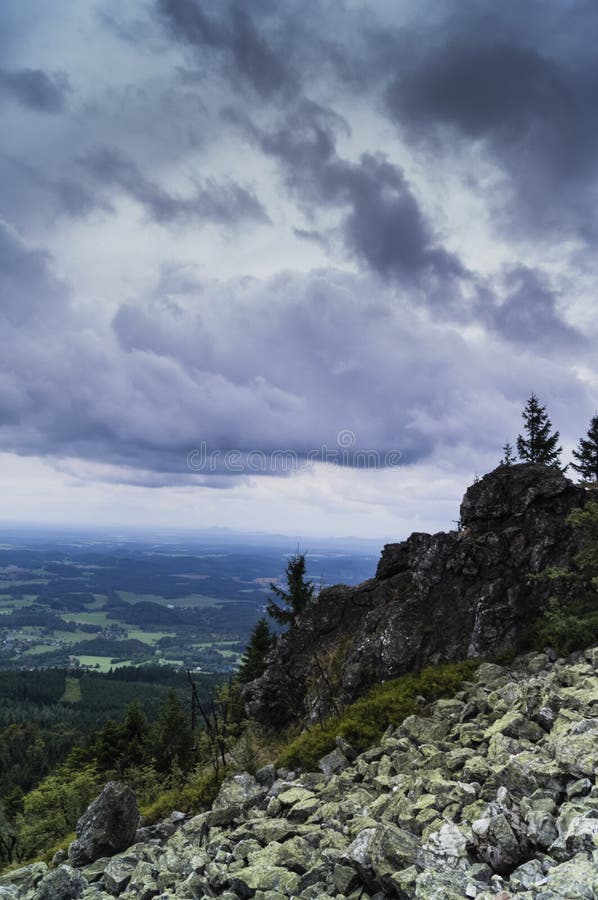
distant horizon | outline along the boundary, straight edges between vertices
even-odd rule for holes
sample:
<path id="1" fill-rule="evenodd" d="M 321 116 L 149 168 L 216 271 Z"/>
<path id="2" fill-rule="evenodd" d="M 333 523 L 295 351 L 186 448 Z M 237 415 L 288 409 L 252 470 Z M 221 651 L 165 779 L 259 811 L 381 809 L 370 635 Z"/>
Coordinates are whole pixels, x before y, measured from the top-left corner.
<path id="1" fill-rule="evenodd" d="M 302 546 L 305 542 L 314 541 L 324 544 L 339 544 L 360 545 L 374 548 L 377 544 L 386 542 L 384 538 L 335 535 L 300 534 L 243 530 L 224 526 L 215 526 L 195 529 L 187 528 L 163 527 L 147 525 L 113 526 L 108 524 L 96 525 L 89 523 L 68 523 L 32 522 L 0 520 L 0 543 L 4 532 L 12 530 L 17 532 L 54 533 L 75 536 L 79 533 L 92 537 L 104 537 L 113 539 L 142 537 L 157 543 L 170 537 L 188 540 L 207 538 L 217 541 L 219 537 L 229 542 L 236 539 L 250 543 L 271 541 L 277 544 L 282 542 L 299 543 L 301 552 L 309 553 L 309 549 Z"/>

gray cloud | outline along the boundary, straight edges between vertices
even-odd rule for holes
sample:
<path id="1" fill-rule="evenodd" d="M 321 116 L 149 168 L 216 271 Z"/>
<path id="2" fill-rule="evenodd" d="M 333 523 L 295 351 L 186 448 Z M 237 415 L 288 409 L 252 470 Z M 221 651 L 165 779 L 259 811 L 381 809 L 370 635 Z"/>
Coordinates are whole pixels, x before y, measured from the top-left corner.
<path id="1" fill-rule="evenodd" d="M 247 116 L 229 109 L 225 116 L 240 125 L 248 136 L 266 153 L 276 158 L 282 166 L 286 183 L 303 204 L 337 208 L 342 212 L 340 232 L 346 250 L 379 275 L 411 283 L 427 278 L 451 280 L 465 273 L 457 257 L 445 251 L 438 243 L 400 167 L 392 163 L 382 154 L 363 153 L 356 163 L 342 158 L 336 153 L 336 132 L 347 127 L 343 119 L 335 113 L 312 102 L 303 101 L 285 116 L 279 127 L 269 130 L 258 127 Z"/>
<path id="2" fill-rule="evenodd" d="M 56 198 L 60 208 L 66 215 L 76 218 L 84 218 L 96 211 L 113 212 L 114 210 L 110 203 L 100 198 L 97 193 L 81 182 L 71 177 L 62 177 L 57 180 L 47 182 L 47 188 Z"/>
<path id="3" fill-rule="evenodd" d="M 70 88 L 67 76 L 63 73 L 50 75 L 39 69 L 25 69 L 11 70 L 2 68 L 0 72 L 0 97 L 9 98 L 24 106 L 40 112 L 53 113 L 59 113 L 64 111 Z"/>
<path id="4" fill-rule="evenodd" d="M 67 457 L 132 468 L 132 484 L 164 484 L 173 472 L 174 481 L 217 478 L 219 487 L 244 475 L 242 463 L 254 451 L 265 455 L 261 475 L 272 474 L 269 453 L 292 451 L 299 462 L 312 452 L 342 464 L 360 463 L 351 452 L 400 452 L 402 464 L 411 464 L 437 454 L 492 453 L 519 424 L 519 412 L 530 384 L 544 397 L 559 393 L 561 415 L 586 403 L 585 391 L 570 378 L 564 382 L 560 351 L 522 354 L 519 347 L 488 340 L 467 340 L 449 323 L 443 323 L 379 292 L 371 278 L 330 270 L 280 275 L 264 280 L 242 278 L 221 283 L 198 279 L 191 268 L 166 267 L 151 296 L 121 305 L 110 326 L 102 317 L 81 316 L 65 285 L 54 276 L 49 254 L 26 247 L 10 227 L 0 230 L 0 265 L 5 341 L 0 366 L 0 439 L 5 450 L 60 458 Z M 203 469 L 187 469 L 188 453 L 204 446 L 209 460 Z M 356 435 L 354 445 L 344 457 L 336 435 L 349 429 Z M 224 465 L 226 451 L 235 451 L 233 471 Z M 512 292 L 529 273 L 512 274 Z M 520 327 L 505 314 L 505 329 Z M 128 479 L 126 472 L 106 478 Z M 569 424 L 557 418 L 564 434 Z"/>
<path id="5" fill-rule="evenodd" d="M 195 190 L 191 196 L 185 197 L 170 193 L 154 182 L 144 177 L 135 163 L 117 150 L 109 148 L 101 148 L 79 159 L 81 166 L 92 174 L 100 185 L 118 187 L 143 206 L 154 221 L 165 224 L 179 220 L 209 221 L 230 226 L 246 221 L 268 222 L 269 218 L 263 206 L 252 191 L 232 181 L 220 182 L 209 179 L 195 185 Z"/>
<path id="6" fill-rule="evenodd" d="M 258 29 L 244 4 L 237 2 L 219 5 L 216 15 L 207 13 L 205 4 L 196 0 L 156 0 L 155 6 L 158 17 L 173 36 L 184 44 L 202 54 L 209 52 L 216 54 L 230 78 L 239 78 L 241 85 L 250 85 L 261 97 L 269 97 L 287 91 L 297 91 L 297 75 L 290 62 L 292 55 L 292 42 L 288 36 L 282 37 L 274 22 L 274 33 L 268 33 L 271 29 Z"/>
<path id="7" fill-rule="evenodd" d="M 153 50 L 160 49 L 156 37 L 156 31 L 151 20 L 144 16 L 131 17 L 127 15 L 127 9 L 120 4 L 113 4 L 113 10 L 106 6 L 101 8 L 96 11 L 97 20 L 101 27 L 115 36 L 120 40 L 134 46 L 141 46 Z"/>
<path id="8" fill-rule="evenodd" d="M 19 210 L 22 214 L 29 204 L 38 218 L 46 217 L 52 223 L 58 215 L 84 219 L 96 212 L 114 213 L 114 209 L 107 200 L 103 199 L 93 187 L 76 178 L 72 173 L 54 178 L 49 175 L 45 168 L 32 165 L 22 159 L 0 153 L 0 176 L 5 186 L 0 202 L 0 213 L 7 218 L 13 218 Z"/>
<path id="9" fill-rule="evenodd" d="M 156 0 L 156 17 L 176 42 L 196 52 L 203 78 L 217 68 L 221 84 L 236 93 L 247 84 L 281 111 L 287 110 L 290 98 L 304 111 L 288 117 L 305 118 L 306 98 L 317 96 L 317 85 L 326 80 L 328 105 L 351 92 L 385 111 L 412 146 L 426 147 L 430 166 L 440 156 L 450 163 L 459 159 L 463 149 L 477 148 L 505 176 L 502 185 L 488 196 L 497 231 L 520 236 L 535 233 L 552 236 L 566 231 L 592 241 L 596 235 L 596 176 L 598 172 L 598 116 L 593 98 L 598 69 L 591 37 L 598 23 L 598 11 L 584 0 L 574 0 L 568 5 L 493 3 L 488 0 L 473 0 L 465 7 L 455 0 L 439 5 L 427 3 L 399 11 L 381 3 L 368 10 L 367 22 L 360 10 L 307 3 L 299 16 L 296 2 L 254 4 L 249 11 L 234 3 L 224 3 L 215 11 L 199 0 Z M 388 253 L 382 250 L 374 264 L 389 271 Z M 358 251 L 371 260 L 372 252 L 357 238 Z M 298 165 L 314 166 L 316 159 L 310 154 Z M 278 148 L 292 165 L 292 148 Z M 390 211 L 377 208 L 382 220 Z"/>
<path id="10" fill-rule="evenodd" d="M 552 288 L 545 274 L 525 266 L 520 265 L 511 268 L 504 274 L 503 283 L 502 298 L 486 308 L 486 323 L 509 341 L 524 347 L 534 346 L 539 353 L 543 349 L 559 349 L 564 356 L 589 347 L 587 338 L 574 328 L 565 322 L 558 306 L 558 292 Z"/>
<path id="11" fill-rule="evenodd" d="M 402 48 L 391 63 L 394 74 L 386 88 L 387 109 L 402 133 L 429 146 L 433 154 L 458 154 L 460 146 L 477 144 L 509 179 L 501 195 L 494 197 L 495 211 L 507 201 L 506 217 L 510 228 L 524 228 L 528 232 L 572 230 L 587 238 L 596 232 L 595 192 L 598 169 L 598 115 L 593 97 L 598 68 L 588 37 L 589 20 L 583 15 L 556 16 L 542 4 L 543 23 L 539 18 L 540 6 L 525 3 L 518 8 L 477 3 L 478 15 L 465 16 L 457 3 L 440 28 L 435 21 L 420 22 L 411 32 L 408 46 L 404 35 L 396 36 Z M 389 36 L 384 34 L 372 46 L 384 45 L 388 54 Z M 589 18 L 597 22 L 595 10 Z"/>
<path id="12" fill-rule="evenodd" d="M 57 310 L 64 308 L 68 298 L 67 286 L 54 275 L 50 254 L 42 250 L 29 248 L 10 225 L 0 219 L 0 319 L 13 326 L 27 325 L 36 328 L 51 321 Z"/>

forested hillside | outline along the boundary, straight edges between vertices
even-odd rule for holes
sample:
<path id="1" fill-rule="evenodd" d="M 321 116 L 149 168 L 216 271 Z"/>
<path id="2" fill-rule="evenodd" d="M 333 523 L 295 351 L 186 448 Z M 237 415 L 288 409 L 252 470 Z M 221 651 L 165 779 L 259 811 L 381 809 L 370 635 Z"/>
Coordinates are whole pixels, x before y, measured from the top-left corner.
<path id="1" fill-rule="evenodd" d="M 120 669 L 106 675 L 91 672 L 74 675 L 63 670 L 0 673 L 0 861 L 4 863 L 40 850 L 69 830 L 107 772 L 126 776 L 152 799 L 161 789 L 174 768 L 180 773 L 192 767 L 191 708 L 191 688 L 186 674 L 161 667 Z M 213 696 L 222 677 L 201 675 L 193 677 L 199 699 L 205 703 Z M 67 812 L 58 813 L 59 797 Z"/>

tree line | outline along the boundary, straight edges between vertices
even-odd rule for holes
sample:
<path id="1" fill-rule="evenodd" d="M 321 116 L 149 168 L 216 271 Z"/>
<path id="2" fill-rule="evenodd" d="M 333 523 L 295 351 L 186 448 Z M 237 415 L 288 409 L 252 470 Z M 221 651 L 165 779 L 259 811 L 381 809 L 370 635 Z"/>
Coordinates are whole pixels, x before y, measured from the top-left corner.
<path id="1" fill-rule="evenodd" d="M 545 407 L 540 402 L 536 394 L 532 392 L 522 413 L 524 424 L 524 434 L 519 434 L 516 441 L 517 457 L 510 442 L 503 444 L 503 455 L 500 465 L 512 466 L 516 461 L 532 463 L 560 466 L 560 459 L 562 448 L 559 443 L 560 435 L 559 431 L 553 431 L 553 427 Z M 592 417 L 586 436 L 579 439 L 577 448 L 572 451 L 574 461 L 565 466 L 563 471 L 570 467 L 578 473 L 585 482 L 598 482 L 598 413 Z"/>

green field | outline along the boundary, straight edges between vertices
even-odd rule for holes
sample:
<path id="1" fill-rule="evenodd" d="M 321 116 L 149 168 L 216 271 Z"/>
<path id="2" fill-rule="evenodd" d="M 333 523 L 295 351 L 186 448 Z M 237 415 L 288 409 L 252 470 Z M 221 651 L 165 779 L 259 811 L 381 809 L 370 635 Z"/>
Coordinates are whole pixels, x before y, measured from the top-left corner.
<path id="1" fill-rule="evenodd" d="M 112 624 L 116 624 L 116 620 L 110 619 L 105 611 L 95 610 L 97 611 L 85 612 L 68 613 L 63 616 L 71 621 L 88 624 L 93 624 L 103 627 Z"/>
<path id="2" fill-rule="evenodd" d="M 56 646 L 50 646 L 43 644 L 36 644 L 23 651 L 22 655 L 27 656 L 53 652 L 56 650 Z"/>
<path id="3" fill-rule="evenodd" d="M 192 643 L 193 648 L 198 650 L 215 649 L 222 651 L 230 649 L 231 646 L 237 644 L 237 640 L 219 640 L 215 639 L 211 641 L 197 642 Z"/>
<path id="4" fill-rule="evenodd" d="M 23 598 L 14 599 L 12 598 L 8 598 L 9 605 L 6 611 L 20 610 L 24 608 L 32 605 L 37 599 L 37 595 L 28 594 L 23 596 Z"/>
<path id="5" fill-rule="evenodd" d="M 190 594 L 183 597 L 173 598 L 165 598 L 161 596 L 150 594 L 142 594 L 121 590 L 117 592 L 123 601 L 133 604 L 143 601 L 155 602 L 161 605 L 176 607 L 217 607 L 223 605 L 222 601 L 212 597 L 200 594 Z"/>
<path id="6" fill-rule="evenodd" d="M 49 583 L 49 578 L 28 578 L 26 579 L 16 580 L 12 580 L 6 584 L 7 586 L 14 587 L 18 587 L 24 585 L 28 585 L 37 584 L 44 585 Z"/>
<path id="7" fill-rule="evenodd" d="M 137 639 L 151 646 L 155 646 L 159 640 L 165 637 L 176 637 L 176 632 L 152 631 L 148 631 L 140 629 L 132 628 L 128 630 L 128 635 L 130 639 Z"/>
<path id="8" fill-rule="evenodd" d="M 98 665 L 98 671 L 103 672 L 108 672 L 109 670 L 132 665 L 131 660 L 124 660 L 117 663 L 113 663 L 110 657 L 79 655 L 74 658 L 77 658 L 82 666 L 94 668 Z"/>
<path id="9" fill-rule="evenodd" d="M 94 601 L 86 604 L 87 610 L 93 610 L 102 608 L 106 602 L 107 598 L 105 595 L 99 594 L 94 594 Z"/>
<path id="10" fill-rule="evenodd" d="M 76 703 L 81 701 L 82 697 L 80 679 L 72 677 L 65 677 L 65 690 L 59 702 L 72 703 Z"/>

